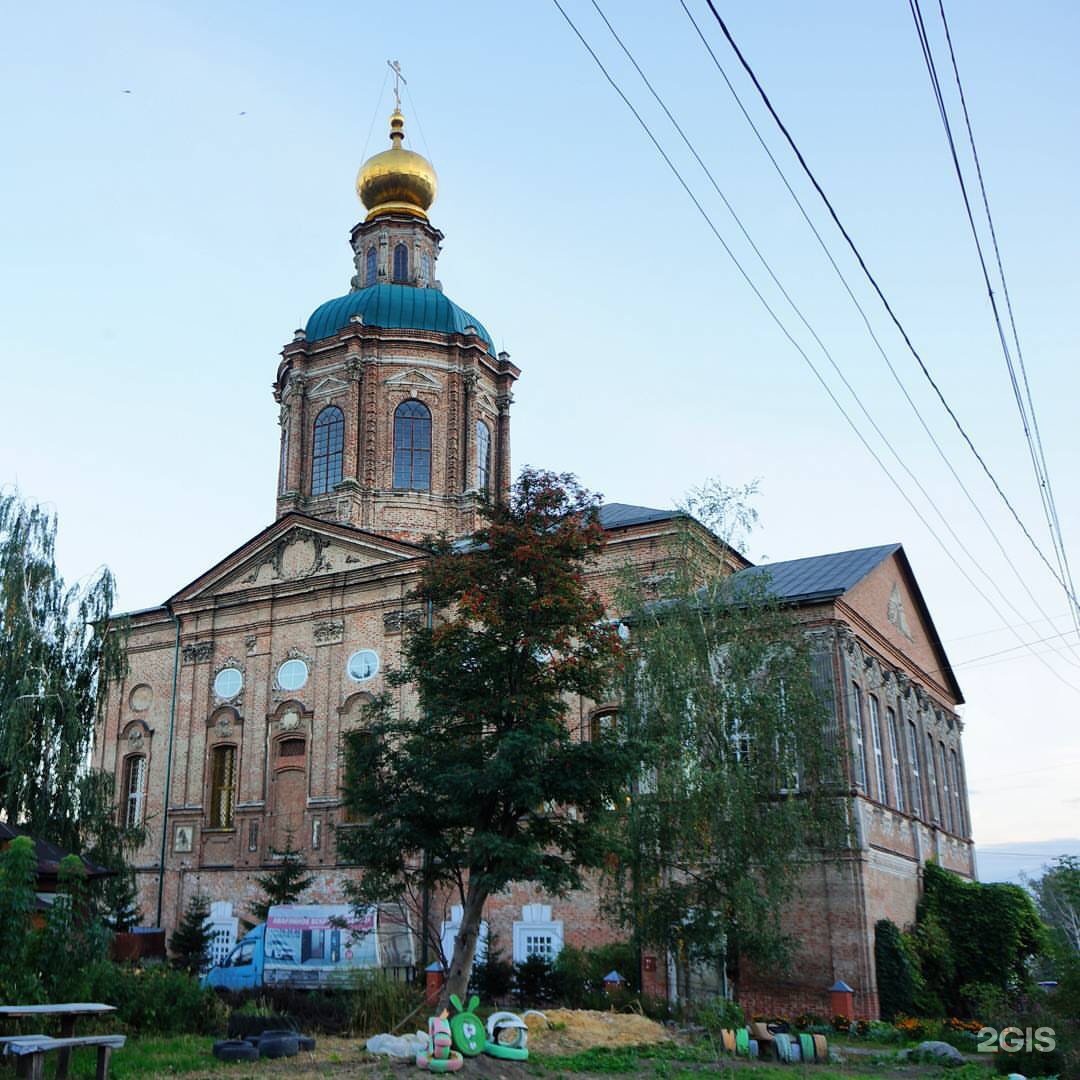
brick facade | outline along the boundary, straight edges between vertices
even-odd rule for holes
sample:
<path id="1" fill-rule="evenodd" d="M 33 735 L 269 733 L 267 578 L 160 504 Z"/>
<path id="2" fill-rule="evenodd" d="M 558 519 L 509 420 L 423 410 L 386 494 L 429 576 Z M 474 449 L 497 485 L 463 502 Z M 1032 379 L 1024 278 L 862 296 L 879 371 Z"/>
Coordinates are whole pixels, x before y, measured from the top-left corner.
<path id="1" fill-rule="evenodd" d="M 111 688 L 95 741 L 94 764 L 117 775 L 119 815 L 134 813 L 146 825 L 147 841 L 135 858 L 143 917 L 172 931 L 195 890 L 229 902 L 243 916 L 259 891 L 254 879 L 274 864 L 286 842 L 301 852 L 315 878 L 308 895 L 312 901 L 340 901 L 353 869 L 337 863 L 335 837 L 348 826 L 340 800 L 342 734 L 355 725 L 362 701 L 383 689 L 382 672 L 398 660 L 404 630 L 430 616 L 407 598 L 425 554 L 417 541 L 432 533 L 467 534 L 477 525 L 477 421 L 484 421 L 491 434 L 489 488 L 501 499 L 510 485 L 509 407 L 518 369 L 474 327 L 451 333 L 370 325 L 356 319 L 328 337 L 309 342 L 302 331 L 284 348 L 274 387 L 282 433 L 275 522 L 160 607 L 130 615 L 129 672 Z M 902 925 L 913 920 L 921 866 L 930 856 L 963 874 L 974 874 L 955 687 L 940 673 L 948 667 L 905 559 L 898 555 L 876 567 L 843 596 L 799 607 L 836 700 L 836 750 L 847 785 L 855 843 L 841 863 L 808 863 L 785 923 L 802 943 L 793 970 L 780 980 L 742 967 L 732 987 L 751 1013 L 827 1012 L 827 986 L 840 977 L 855 987 L 859 1014 L 877 1015 L 872 949 L 874 922 L 885 916 Z M 589 572 L 614 617 L 619 576 L 628 564 L 645 580 L 661 580 L 678 560 L 688 559 L 707 572 L 742 570 L 748 562 L 681 515 L 654 512 L 610 524 L 606 550 Z M 485 918 L 508 953 L 524 908 L 547 904 L 567 943 L 588 948 L 619 936 L 599 915 L 595 889 L 552 899 L 523 883 L 490 900 Z M 366 285 L 369 248 L 384 281 L 394 244 L 409 244 L 414 288 L 437 288 L 433 271 L 443 235 L 423 221 L 388 214 L 354 228 L 355 289 Z M 430 482 L 425 491 L 395 488 L 395 409 L 407 401 L 422 402 L 431 415 Z M 329 406 L 342 411 L 341 476 L 324 493 L 313 490 L 316 418 Z M 720 986 L 718 973 L 685 973 L 671 957 L 647 954 L 642 962 L 645 990 L 659 996 Z M 616 703 L 575 701 L 569 719 L 579 738 L 588 738 L 593 713 Z M 876 701 L 884 785 L 880 782 L 868 701 Z M 348 667 L 361 649 L 378 657 L 378 671 Z M 431 908 L 435 930 L 451 915 L 447 896 Z M 888 723 L 896 724 L 898 766 L 893 765 Z M 415 705 L 408 690 L 398 694 L 401 710 Z M 142 791 L 123 790 L 130 778 L 142 776 Z M 921 758 L 911 759 L 909 734 L 917 739 Z M 857 769 L 859 734 L 868 765 Z"/>

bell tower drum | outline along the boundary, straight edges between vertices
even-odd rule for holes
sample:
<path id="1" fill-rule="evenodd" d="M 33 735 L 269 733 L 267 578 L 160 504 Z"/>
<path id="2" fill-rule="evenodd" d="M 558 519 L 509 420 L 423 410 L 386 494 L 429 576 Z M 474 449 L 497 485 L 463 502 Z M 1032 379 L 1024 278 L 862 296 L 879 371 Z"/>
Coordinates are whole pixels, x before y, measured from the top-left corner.
<path id="1" fill-rule="evenodd" d="M 293 510 L 415 542 L 442 532 L 464 536 L 476 527 L 479 500 L 504 498 L 510 483 L 509 414 L 513 384 L 520 373 L 507 352 L 498 352 L 482 323 L 447 297 L 435 273 L 443 236 L 427 215 L 437 193 L 435 168 L 422 155 L 404 148 L 405 120 L 398 103 L 390 118 L 390 148 L 369 158 L 359 171 L 355 188 L 368 214 L 350 232 L 354 269 L 350 292 L 320 305 L 283 351 L 273 391 L 280 408 L 281 444 L 277 506 L 278 517 Z"/>

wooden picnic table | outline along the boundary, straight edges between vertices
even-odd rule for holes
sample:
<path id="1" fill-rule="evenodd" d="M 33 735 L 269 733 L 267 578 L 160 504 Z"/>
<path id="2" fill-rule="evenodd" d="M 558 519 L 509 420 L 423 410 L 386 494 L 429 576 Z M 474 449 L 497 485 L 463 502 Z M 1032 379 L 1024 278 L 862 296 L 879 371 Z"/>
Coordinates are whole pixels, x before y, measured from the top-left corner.
<path id="1" fill-rule="evenodd" d="M 98 1003 L 57 1003 L 44 1005 L 0 1005 L 0 1017 L 19 1018 L 38 1016 L 54 1016 L 59 1018 L 61 1039 L 69 1039 L 73 1037 L 76 1020 L 81 1016 L 102 1014 L 115 1011 L 115 1006 Z M 70 1048 L 63 1048 L 58 1051 L 56 1078 L 62 1080 L 68 1076 L 70 1061 Z"/>

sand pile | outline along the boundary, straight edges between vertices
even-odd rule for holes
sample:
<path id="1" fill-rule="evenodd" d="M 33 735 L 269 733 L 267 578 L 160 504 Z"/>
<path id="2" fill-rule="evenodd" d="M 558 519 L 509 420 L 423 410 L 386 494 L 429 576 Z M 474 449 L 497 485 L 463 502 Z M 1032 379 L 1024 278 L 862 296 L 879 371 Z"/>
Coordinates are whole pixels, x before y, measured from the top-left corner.
<path id="1" fill-rule="evenodd" d="M 546 1018 L 533 1014 L 524 1017 L 529 1029 L 528 1047 L 541 1052 L 561 1054 L 597 1047 L 614 1047 L 652 1044 L 671 1040 L 671 1036 L 662 1025 L 639 1014 L 560 1009 L 548 1009 L 543 1011 Z"/>

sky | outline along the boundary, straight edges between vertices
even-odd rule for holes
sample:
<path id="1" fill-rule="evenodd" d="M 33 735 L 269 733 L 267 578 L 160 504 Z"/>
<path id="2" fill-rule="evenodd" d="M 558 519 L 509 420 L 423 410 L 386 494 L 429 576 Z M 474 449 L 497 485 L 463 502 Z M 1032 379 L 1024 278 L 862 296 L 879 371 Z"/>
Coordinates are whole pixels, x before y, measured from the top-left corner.
<path id="1" fill-rule="evenodd" d="M 273 520 L 279 428 L 271 388 L 281 348 L 320 302 L 349 291 L 349 228 L 363 215 L 352 186 L 361 161 L 385 147 L 390 57 L 406 72 L 407 144 L 432 158 L 441 187 L 430 217 L 447 235 L 438 270 L 447 294 L 481 320 L 522 369 L 513 407 L 513 461 L 572 472 L 609 500 L 670 507 L 711 476 L 733 485 L 760 480 L 759 525 L 747 553 L 758 562 L 903 541 L 965 695 L 965 750 L 976 842 L 1024 852 L 1024 841 L 1080 845 L 1080 654 L 1065 595 L 1007 512 L 866 286 L 700 0 L 686 1 L 859 299 L 891 363 L 978 508 L 977 513 L 933 445 L 676 0 L 603 0 L 605 13 L 686 132 L 755 243 L 902 461 L 885 449 L 805 326 L 791 310 L 588 0 L 561 1 L 682 172 L 723 237 L 920 512 L 911 509 L 769 316 L 681 187 L 550 0 L 446 4 L 119 2 L 87 4 L 7 5 L 0 84 L 0 346 L 4 360 L 0 482 L 57 510 L 61 570 L 73 581 L 110 566 L 125 610 L 159 603 Z M 717 5 L 972 439 L 1044 553 L 1052 550 L 1018 414 L 907 3 L 774 1 Z M 984 170 L 1065 541 L 1074 556 L 1080 531 L 1078 401 L 1077 204 L 1080 8 L 1070 3 L 949 2 L 947 11 Z M 925 5 L 936 49 L 942 46 L 936 4 Z M 916 487 L 913 475 L 942 513 L 955 537 Z"/>

